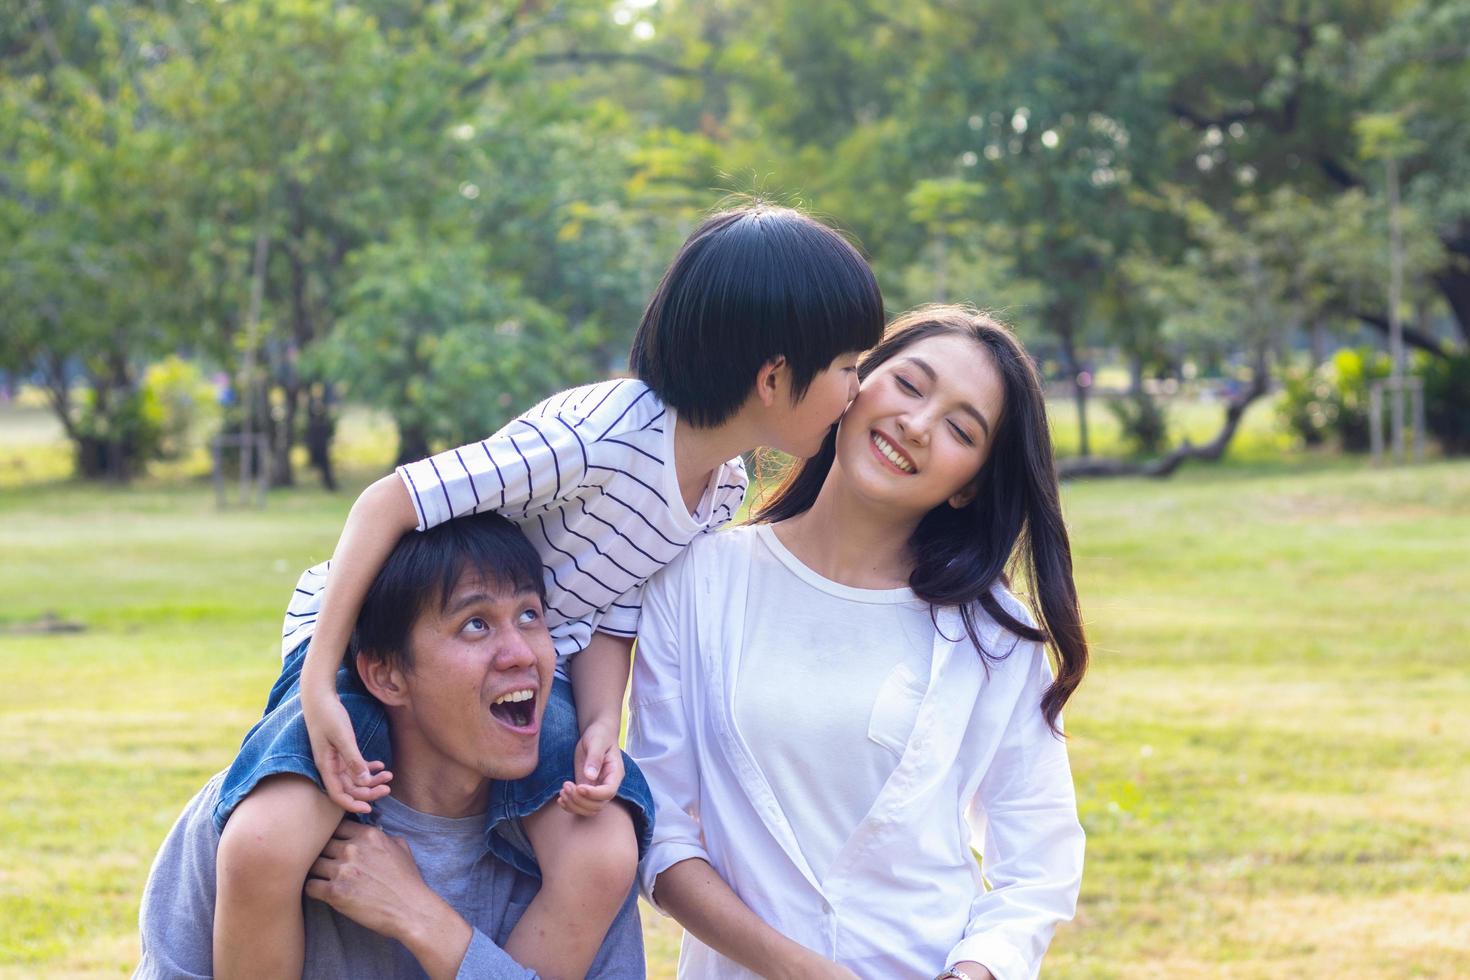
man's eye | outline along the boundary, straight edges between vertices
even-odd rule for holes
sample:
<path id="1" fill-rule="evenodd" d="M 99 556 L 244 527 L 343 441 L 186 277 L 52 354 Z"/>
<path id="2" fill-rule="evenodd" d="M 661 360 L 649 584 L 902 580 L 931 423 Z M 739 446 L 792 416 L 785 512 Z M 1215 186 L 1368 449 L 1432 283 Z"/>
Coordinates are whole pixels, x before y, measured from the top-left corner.
<path id="1" fill-rule="evenodd" d="M 517 619 L 521 624 L 526 625 L 534 623 L 539 621 L 541 617 L 539 611 L 529 608 L 522 611 Z"/>
<path id="2" fill-rule="evenodd" d="M 464 631 L 473 632 L 483 632 L 489 630 L 489 625 L 482 617 L 472 617 L 466 621 L 463 627 Z"/>

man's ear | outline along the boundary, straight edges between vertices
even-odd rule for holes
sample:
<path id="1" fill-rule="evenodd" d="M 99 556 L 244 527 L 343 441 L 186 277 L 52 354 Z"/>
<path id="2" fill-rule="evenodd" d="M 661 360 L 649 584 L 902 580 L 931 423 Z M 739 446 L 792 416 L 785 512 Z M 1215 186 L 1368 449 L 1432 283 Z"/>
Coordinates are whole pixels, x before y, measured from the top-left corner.
<path id="1" fill-rule="evenodd" d="M 356 658 L 356 666 L 359 676 L 367 690 L 384 705 L 402 706 L 408 699 L 408 693 L 403 671 L 368 653 L 359 653 Z"/>
<path id="2" fill-rule="evenodd" d="M 767 409 L 775 405 L 779 396 L 782 382 L 788 369 L 786 358 L 782 355 L 767 361 L 758 369 L 755 381 L 755 394 Z"/>

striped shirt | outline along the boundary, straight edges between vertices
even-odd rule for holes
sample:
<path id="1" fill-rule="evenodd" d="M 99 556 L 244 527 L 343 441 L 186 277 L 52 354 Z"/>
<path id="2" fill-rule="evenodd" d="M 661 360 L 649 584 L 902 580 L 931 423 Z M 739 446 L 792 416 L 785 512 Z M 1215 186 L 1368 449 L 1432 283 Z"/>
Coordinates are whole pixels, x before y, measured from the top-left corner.
<path id="1" fill-rule="evenodd" d="M 672 560 L 700 534 L 730 522 L 742 502 L 748 480 L 739 456 L 717 467 L 694 514 L 688 512 L 678 485 L 674 456 L 675 412 L 639 380 L 621 379 L 571 389 L 541 402 L 487 439 L 397 468 L 411 497 L 422 531 L 459 516 L 493 509 L 520 526 L 542 558 L 547 592 L 546 621 L 555 644 L 560 670 L 566 658 L 585 648 L 594 630 L 630 638 L 636 635 L 644 581 Z M 320 610 L 329 561 L 305 571 L 298 582 L 283 625 L 283 658 L 311 636 Z"/>

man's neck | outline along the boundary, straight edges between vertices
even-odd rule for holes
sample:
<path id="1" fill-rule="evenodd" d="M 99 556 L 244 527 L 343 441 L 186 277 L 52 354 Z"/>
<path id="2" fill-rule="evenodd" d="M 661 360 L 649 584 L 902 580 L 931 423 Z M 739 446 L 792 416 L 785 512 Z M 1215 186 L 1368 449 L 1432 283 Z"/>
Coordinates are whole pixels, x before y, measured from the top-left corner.
<path id="1" fill-rule="evenodd" d="M 485 812 L 488 805 L 489 781 L 480 774 L 452 762 L 435 753 L 426 751 L 411 738 L 401 739 L 395 731 L 392 741 L 393 755 L 391 795 L 398 802 L 421 813 L 448 818 L 466 817 Z"/>

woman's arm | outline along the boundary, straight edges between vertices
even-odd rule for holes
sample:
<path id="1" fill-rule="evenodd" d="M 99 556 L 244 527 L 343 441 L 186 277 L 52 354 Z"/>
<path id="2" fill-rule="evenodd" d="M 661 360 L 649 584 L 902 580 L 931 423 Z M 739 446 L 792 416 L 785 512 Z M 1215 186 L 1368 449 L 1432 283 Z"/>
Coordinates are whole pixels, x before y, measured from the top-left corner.
<path id="1" fill-rule="evenodd" d="M 658 904 L 704 944 L 762 976 L 777 979 L 829 978 L 833 980 L 856 980 L 854 973 L 788 938 L 760 919 L 704 859 L 692 858 L 673 865 L 658 875 L 654 889 Z"/>
<path id="2" fill-rule="evenodd" d="M 359 750 L 350 720 L 335 691 L 335 678 L 366 593 L 401 535 L 416 529 L 418 518 L 408 492 L 399 476 L 390 473 L 365 489 L 352 507 L 333 556 L 318 618 L 310 642 L 300 678 L 302 706 L 315 760 L 330 800 L 348 812 L 370 813 L 370 801 L 388 793 L 386 773 L 371 774 Z"/>
<path id="3" fill-rule="evenodd" d="M 997 750 L 965 813 L 983 858 L 983 873 L 992 888 L 975 898 L 964 938 L 949 952 L 949 964 L 968 962 L 985 966 L 999 980 L 1035 977 L 1057 925 L 1073 916 L 1081 881 L 1084 835 L 1078 820 L 1074 788 L 1064 742 L 1051 731 L 1040 710 L 1040 699 L 1053 677 L 1040 644 L 1022 643 L 1015 648 L 1006 662 L 1028 671 Z"/>

